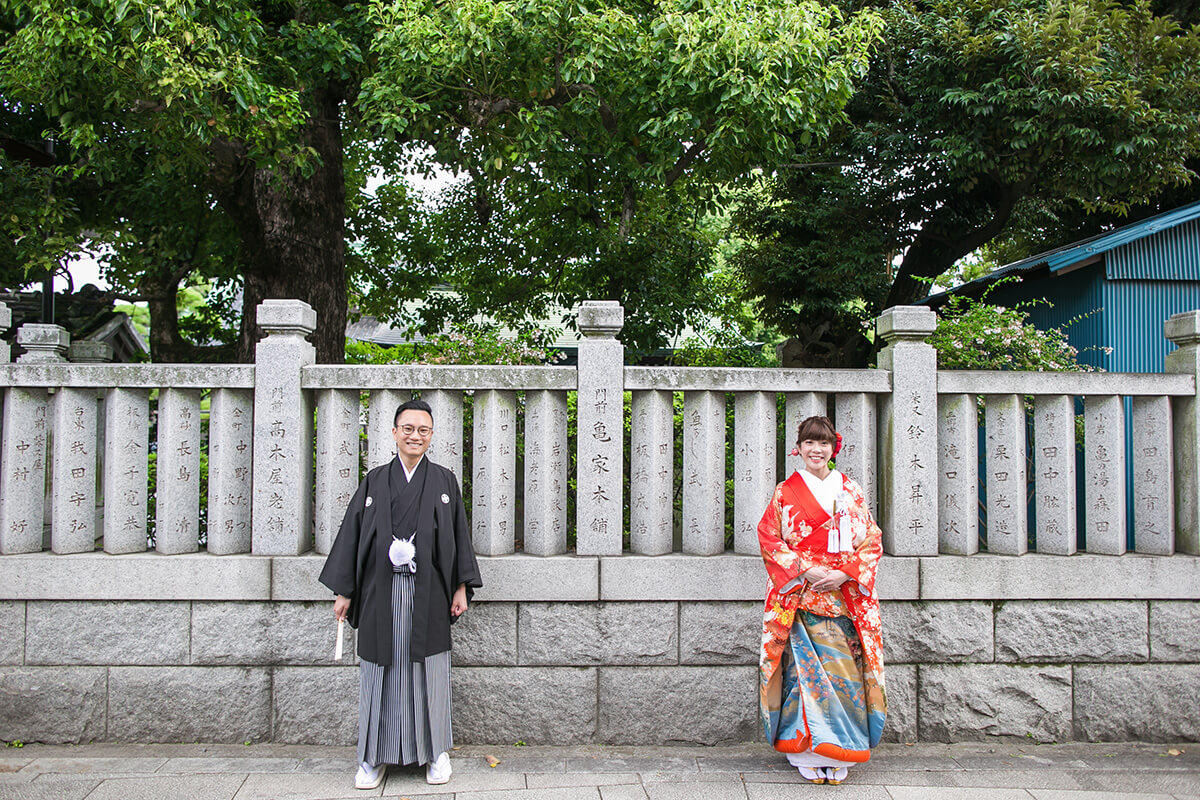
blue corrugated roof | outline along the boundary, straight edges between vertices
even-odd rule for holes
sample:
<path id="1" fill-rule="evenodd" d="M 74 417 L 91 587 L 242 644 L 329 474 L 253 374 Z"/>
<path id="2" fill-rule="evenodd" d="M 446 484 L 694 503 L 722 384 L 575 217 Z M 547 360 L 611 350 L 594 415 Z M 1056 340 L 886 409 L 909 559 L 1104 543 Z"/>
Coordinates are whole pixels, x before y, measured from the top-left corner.
<path id="1" fill-rule="evenodd" d="M 1193 203 L 1108 232 L 1009 264 L 992 273 L 991 277 L 1006 271 L 1024 271 L 1034 266 L 1047 265 L 1053 273 L 1121 246 L 1171 228 L 1200 217 L 1200 201 Z"/>
<path id="2" fill-rule="evenodd" d="M 1046 266 L 1052 272 L 1058 272 L 1139 240 L 1184 224 L 1200 218 L 1200 200 L 1129 225 L 1048 251 L 1005 265 L 984 276 L 937 295 L 932 295 L 922 302 L 938 307 L 948 295 L 982 286 L 1009 275 L 1018 275 Z M 1159 279 L 1169 279 L 1168 275 L 1154 275 Z M 1130 278 L 1135 276 L 1123 273 L 1121 277 Z"/>

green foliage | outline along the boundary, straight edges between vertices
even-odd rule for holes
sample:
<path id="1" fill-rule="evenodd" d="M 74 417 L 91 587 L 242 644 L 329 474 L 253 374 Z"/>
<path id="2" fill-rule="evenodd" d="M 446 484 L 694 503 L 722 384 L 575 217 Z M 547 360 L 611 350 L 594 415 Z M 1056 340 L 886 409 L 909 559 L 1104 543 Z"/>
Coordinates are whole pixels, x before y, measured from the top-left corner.
<path id="1" fill-rule="evenodd" d="M 880 8 L 886 29 L 867 76 L 847 108 L 850 122 L 803 156 L 806 164 L 772 184 L 765 198 L 752 199 L 742 225 L 757 246 L 741 264 L 770 319 L 788 333 L 812 315 L 835 319 L 831 306 L 845 309 L 849 296 L 861 298 L 867 315 L 924 296 L 923 278 L 934 278 L 1014 225 L 1033 230 L 1046 225 L 1047 213 L 1123 212 L 1192 177 L 1188 161 L 1200 151 L 1196 110 L 1200 96 L 1200 33 L 1154 15 L 1143 1 L 1120 5 L 1102 0 L 937 0 L 927 3 L 893 0 Z M 1029 235 L 1012 237 L 1032 244 L 1045 239 Z M 1009 249 L 1003 255 L 1008 260 L 1024 255 Z"/>
<path id="2" fill-rule="evenodd" d="M 55 177 L 52 171 L 23 161 L 11 159 L 0 150 L 0 195 L 3 199 L 3 206 L 0 210 L 0 286 L 16 289 L 30 282 L 42 279 L 46 274 L 59 272 L 67 256 L 81 247 L 84 237 L 77 206 L 73 199 L 55 191 Z"/>
<path id="3" fill-rule="evenodd" d="M 304 118 L 296 67 L 283 54 L 305 36 L 299 26 L 273 30 L 251 4 L 230 0 L 216 2 L 125 0 L 97 3 L 86 0 L 6 0 L 0 8 L 1 29 L 11 31 L 0 50 L 0 91 L 10 102 L 36 107 L 57 121 L 58 136 L 71 151 L 88 154 L 75 168 L 103 178 L 119 174 L 142 147 L 149 147 L 157 169 L 174 172 L 181 163 L 205 163 L 205 149 L 224 140 L 242 141 L 256 158 L 302 162 L 307 154 L 288 144 L 288 135 Z"/>
<path id="4" fill-rule="evenodd" d="M 430 144 L 412 170 L 448 169 L 459 179 L 442 197 L 427 227 L 409 239 L 394 272 L 375 275 L 364 308 L 381 317 L 396 300 L 423 296 L 436 281 L 452 286 L 455 296 L 432 297 L 421 313 L 426 333 L 485 311 L 503 322 L 515 323 L 588 298 L 619 299 L 626 309 L 622 340 L 633 348 L 656 349 L 685 325 L 691 315 L 712 309 L 705 290 L 716 244 L 703 223 L 718 184 L 791 155 L 790 132 L 819 138 L 837 121 L 878 26 L 873 14 L 843 15 L 834 8 L 795 0 L 760 0 L 749 5 L 708 2 L 671 2 L 652 8 L 619 0 L 435 3 L 413 0 L 373 8 L 379 69 L 365 80 L 359 98 L 364 114 L 387 130 Z"/>
<path id="5" fill-rule="evenodd" d="M 712 331 L 702 338 L 698 336 L 689 338 L 680 343 L 669 359 L 671 364 L 681 366 L 728 367 L 778 367 L 778 362 L 772 346 L 745 340 L 730 326 L 723 329 Z"/>
<path id="6" fill-rule="evenodd" d="M 846 203 L 846 196 L 858 190 L 864 178 L 859 169 L 796 168 L 767 179 L 743 193 L 732 217 L 737 228 L 751 242 L 731 260 L 749 294 L 759 306 L 764 322 L 787 335 L 808 339 L 825 338 L 836 355 L 832 366 L 844 366 L 864 358 L 870 347 L 862 333 L 864 323 L 876 316 L 890 287 L 888 230 L 894 225 L 886 205 L 870 203 Z"/>
<path id="7" fill-rule="evenodd" d="M 977 299 L 956 295 L 940 310 L 937 327 L 927 341 L 936 349 L 939 369 L 1054 371 L 1093 371 L 1092 366 L 1077 361 L 1078 350 L 1070 345 L 1064 332 L 1058 328 L 1042 331 L 1029 323 L 1027 308 L 1033 303 L 1023 303 L 1011 308 L 988 304 L 985 296 Z M 1005 282 L 1000 281 L 989 288 L 988 292 Z"/>
<path id="8" fill-rule="evenodd" d="M 425 334 L 485 311 L 502 322 L 518 322 L 587 297 L 618 299 L 626 305 L 626 343 L 656 347 L 700 310 L 714 245 L 700 221 L 717 185 L 791 156 L 794 135 L 816 141 L 837 123 L 880 25 L 873 12 L 849 14 L 811 0 L 759 0 L 735 4 L 706 0 L 673 0 L 653 7 L 628 0 L 479 0 L 449 4 L 420 0 L 348 5 L 326 2 L 147 0 L 0 0 L 0 97 L 12 114 L 41 118 L 67 154 L 65 172 L 101 185 L 131 186 L 150 173 L 176 182 L 163 211 L 190 195 L 192 209 L 213 208 L 213 196 L 231 213 L 235 256 L 228 257 L 224 233 L 194 232 L 210 214 L 176 213 L 176 231 L 193 242 L 200 275 L 225 286 L 233 269 L 242 272 L 247 298 L 261 291 L 305 293 L 310 287 L 288 283 L 292 238 L 341 258 L 343 234 L 355 303 L 382 319 L 442 282 L 458 292 L 459 301 L 425 306 Z M 435 168 L 461 181 L 433 212 L 419 207 L 401 172 L 429 174 Z M 335 281 L 313 296 L 341 311 L 343 284 Z M 313 207 L 334 209 L 330 224 L 308 225 Z M 137 275 L 133 257 L 114 259 L 113 274 Z M 319 127 L 333 115 L 340 125 L 332 138 Z M 379 173 L 389 177 L 375 193 L 363 188 Z M 124 209 L 117 217 L 127 222 L 141 216 Z M 185 265 L 168 255 L 158 267 Z M 336 318 L 322 306 L 319 319 Z"/>
<path id="9" fill-rule="evenodd" d="M 536 365 L 550 363 L 559 358 L 549 347 L 554 338 L 552 331 L 526 331 L 507 338 L 495 327 L 475 325 L 436 335 L 423 342 L 386 346 L 349 339 L 346 342 L 346 364 L 520 365 Z"/>

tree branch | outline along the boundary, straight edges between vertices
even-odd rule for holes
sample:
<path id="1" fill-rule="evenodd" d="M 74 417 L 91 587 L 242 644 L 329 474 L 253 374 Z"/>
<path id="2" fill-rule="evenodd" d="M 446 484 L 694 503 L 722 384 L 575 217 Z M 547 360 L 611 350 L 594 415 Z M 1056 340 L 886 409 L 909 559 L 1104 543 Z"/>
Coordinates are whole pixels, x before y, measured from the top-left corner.
<path id="1" fill-rule="evenodd" d="M 884 303 L 884 308 L 917 301 L 925 295 L 928 287 L 917 278 L 935 278 L 945 272 L 960 258 L 972 252 L 1001 233 L 1008 223 L 1016 204 L 1029 190 L 1030 178 L 1014 184 L 1002 184 L 992 181 L 988 187 L 980 187 L 954 204 L 952 208 L 946 205 L 923 226 L 905 255 L 891 289 Z M 986 222 L 968 228 L 956 228 L 950 217 L 963 215 L 965 210 L 972 208 L 981 214 L 987 212 Z"/>
<path id="2" fill-rule="evenodd" d="M 468 116 L 473 126 L 481 128 L 500 116 L 514 114 L 524 109 L 536 106 L 561 108 L 580 95 L 589 94 L 597 99 L 601 121 L 606 131 L 611 134 L 617 131 L 617 119 L 611 108 L 593 85 L 580 83 L 567 85 L 559 84 L 549 96 L 536 101 L 524 102 L 512 98 L 478 94 L 468 97 L 465 104 Z"/>
<path id="3" fill-rule="evenodd" d="M 684 153 L 669 172 L 665 175 L 664 184 L 667 186 L 672 186 L 699 157 L 706 147 L 706 140 L 702 138 L 690 146 Z"/>

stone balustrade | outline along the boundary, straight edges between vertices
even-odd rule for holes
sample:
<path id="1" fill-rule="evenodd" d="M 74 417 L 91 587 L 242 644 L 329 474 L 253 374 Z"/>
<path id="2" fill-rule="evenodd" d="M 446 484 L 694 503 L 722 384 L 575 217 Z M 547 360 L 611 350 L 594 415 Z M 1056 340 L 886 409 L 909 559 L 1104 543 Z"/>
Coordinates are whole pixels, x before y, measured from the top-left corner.
<path id="1" fill-rule="evenodd" d="M 460 740 L 481 742 L 716 742 L 756 738 L 755 675 L 764 577 L 755 528 L 773 485 L 797 465 L 788 455 L 798 421 L 814 412 L 832 415 L 846 440 L 837 465 L 863 486 L 886 535 L 881 573 L 892 741 L 949 741 L 1027 734 L 1038 740 L 1200 739 L 1194 718 L 1179 715 L 1173 688 L 1200 679 L 1200 402 L 1200 311 L 1174 316 L 1164 330 L 1174 344 L 1165 375 L 938 371 L 926 338 L 934 321 L 927 308 L 891 308 L 877 323 L 885 347 L 874 370 L 625 367 L 618 304 L 584 304 L 578 367 L 316 365 L 308 341 L 316 316 L 301 302 L 272 300 L 258 309 L 264 336 L 253 365 L 106 365 L 52 326 L 19 331 L 22 360 L 0 357 L 0 739 L 41 740 L 351 742 L 356 679 L 353 657 L 333 663 L 328 595 L 315 579 L 363 471 L 392 457 L 391 420 L 397 405 L 417 393 L 435 409 L 430 458 L 451 468 L 463 483 L 486 584 L 454 636 L 456 725 Z"/>

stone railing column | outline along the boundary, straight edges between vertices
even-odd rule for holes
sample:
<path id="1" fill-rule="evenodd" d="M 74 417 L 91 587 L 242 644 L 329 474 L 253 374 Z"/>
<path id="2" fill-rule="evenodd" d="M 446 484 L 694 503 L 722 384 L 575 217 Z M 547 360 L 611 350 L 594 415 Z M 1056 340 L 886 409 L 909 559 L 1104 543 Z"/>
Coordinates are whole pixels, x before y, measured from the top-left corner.
<path id="1" fill-rule="evenodd" d="M 567 483 L 568 479 L 567 428 L 568 407 L 566 392 L 526 391 L 525 454 L 524 552 L 534 555 L 556 555 L 567 551 Z"/>
<path id="2" fill-rule="evenodd" d="M 46 543 L 44 531 L 46 506 L 45 479 L 49 418 L 47 389 L 10 387 L 4 390 L 3 420 L 0 426 L 0 554 L 39 552 Z M 71 338 L 66 330 L 57 325 L 25 324 L 17 332 L 17 344 L 27 352 L 16 359 L 22 363 L 62 363 Z"/>
<path id="3" fill-rule="evenodd" d="M 877 334 L 887 342 L 877 359 L 879 368 L 890 370 L 892 375 L 892 393 L 883 397 L 880 412 L 880 475 L 879 514 L 885 550 L 888 554 L 904 556 L 932 556 L 938 553 L 938 471 L 937 435 L 938 423 L 936 351 L 924 340 L 936 328 L 936 314 L 923 306 L 899 306 L 885 310 L 876 323 Z"/>
<path id="4" fill-rule="evenodd" d="M 631 458 L 630 543 L 632 553 L 644 555 L 659 555 L 670 553 L 673 547 L 673 507 L 671 502 L 674 440 L 672 392 L 650 390 L 634 392 L 631 403 Z"/>
<path id="5" fill-rule="evenodd" d="M 17 334 L 17 343 L 26 352 L 17 358 L 19 363 L 60 363 L 65 361 L 70 344 L 70 334 L 61 326 L 49 324 L 25 324 L 20 327 Z"/>
<path id="6" fill-rule="evenodd" d="M 1200 554 L 1200 397 L 1172 397 L 1172 422 L 1174 441 L 1175 548 L 1177 552 L 1195 555 Z M 1167 320 L 1164 327 L 1165 336 L 1179 348 L 1166 355 L 1165 372 L 1194 375 L 1200 392 L 1200 311 L 1195 310 L 1174 315 Z"/>
<path id="7" fill-rule="evenodd" d="M 505 555 L 515 551 L 514 511 L 515 501 L 515 471 L 516 395 L 512 391 L 487 390 L 475 393 L 473 425 L 474 451 L 472 494 L 473 547 L 478 555 Z"/>
<path id="8" fill-rule="evenodd" d="M 301 387 L 302 369 L 315 363 L 315 348 L 305 338 L 315 330 L 316 313 L 308 304 L 295 300 L 265 300 L 257 308 L 257 322 L 267 335 L 256 346 L 253 437 L 252 552 L 256 555 L 296 555 L 308 550 L 312 539 L 312 503 L 313 411 L 311 401 Z"/>
<path id="9" fill-rule="evenodd" d="M 723 393 L 711 391 L 684 392 L 682 548 L 684 553 L 698 555 L 715 555 L 724 552 L 725 454 L 725 397 Z"/>
<path id="10" fill-rule="evenodd" d="M 221 555 L 250 552 L 251 547 L 252 449 L 253 391 L 239 389 L 217 389 L 212 392 L 210 404 L 207 547 L 208 553 Z"/>
<path id="11" fill-rule="evenodd" d="M 623 309 L 617 301 L 584 301 L 576 321 L 583 336 L 578 349 L 577 436 L 577 490 L 576 505 L 577 553 L 581 555 L 614 555 L 622 552 L 623 516 L 622 479 L 623 465 L 623 345 L 615 338 L 623 326 Z"/>
<path id="12" fill-rule="evenodd" d="M 11 311 L 4 302 L 0 302 L 0 336 L 11 327 L 12 317 Z M 8 343 L 0 339 L 0 364 L 11 362 L 11 349 Z"/>
<path id="13" fill-rule="evenodd" d="M 67 359 L 73 363 L 109 363 L 113 361 L 114 354 L 111 345 L 103 342 L 87 340 L 78 340 L 70 343 L 67 352 Z"/>
<path id="14" fill-rule="evenodd" d="M 107 472 L 106 463 L 108 449 L 106 430 L 106 390 L 95 390 L 91 392 L 95 400 L 96 408 L 96 428 L 95 449 L 96 461 L 88 471 L 95 471 L 102 481 Z M 70 343 L 67 352 L 67 361 L 78 364 L 104 364 L 113 362 L 114 354 L 112 346 L 104 342 L 89 340 L 77 340 Z M 104 495 L 100 494 L 101 503 L 97 506 L 95 528 L 102 538 L 106 533 L 107 527 L 104 523 Z M 79 396 L 87 395 L 86 391 Z M 105 548 L 107 552 L 107 542 Z"/>

